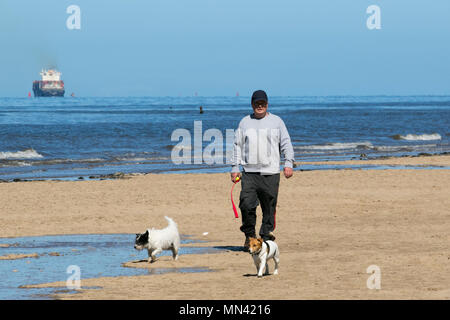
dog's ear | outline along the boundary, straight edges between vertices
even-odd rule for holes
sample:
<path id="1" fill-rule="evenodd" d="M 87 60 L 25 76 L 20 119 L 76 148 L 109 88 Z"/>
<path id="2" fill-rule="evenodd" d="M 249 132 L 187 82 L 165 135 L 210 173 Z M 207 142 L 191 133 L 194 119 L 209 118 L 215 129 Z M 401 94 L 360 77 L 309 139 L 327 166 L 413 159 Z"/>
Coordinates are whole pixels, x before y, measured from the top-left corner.
<path id="1" fill-rule="evenodd" d="M 148 235 L 150 233 L 148 232 L 150 231 L 146 230 L 145 235 Z"/>
<path id="2" fill-rule="evenodd" d="M 263 243 L 263 239 L 261 237 L 257 239 L 259 243 L 260 241 L 261 245 Z"/>

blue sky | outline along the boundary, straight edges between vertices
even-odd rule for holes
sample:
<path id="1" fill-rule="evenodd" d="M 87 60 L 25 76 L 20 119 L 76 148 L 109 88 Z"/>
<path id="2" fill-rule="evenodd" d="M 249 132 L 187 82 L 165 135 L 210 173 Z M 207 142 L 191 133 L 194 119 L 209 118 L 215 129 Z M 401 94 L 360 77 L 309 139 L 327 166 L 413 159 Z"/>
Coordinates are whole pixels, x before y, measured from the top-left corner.
<path id="1" fill-rule="evenodd" d="M 196 92 L 202 96 L 232 96 L 239 92 L 242 96 L 250 95 L 254 89 L 265 89 L 272 95 L 375 95 L 450 94 L 450 1 L 446 0 L 385 0 L 277 0 L 221 0 L 126 0 L 42 0 L 38 1 L 2 0 L 0 4 L 0 27 L 1 59 L 0 96 L 24 97 L 31 89 L 32 81 L 38 79 L 40 68 L 56 64 L 63 74 L 67 92 L 74 92 L 78 96 L 192 96 Z M 367 30 L 367 7 L 374 4 L 381 7 L 381 30 Z M 74 4 L 81 8 L 81 30 L 67 30 L 67 7 Z"/>

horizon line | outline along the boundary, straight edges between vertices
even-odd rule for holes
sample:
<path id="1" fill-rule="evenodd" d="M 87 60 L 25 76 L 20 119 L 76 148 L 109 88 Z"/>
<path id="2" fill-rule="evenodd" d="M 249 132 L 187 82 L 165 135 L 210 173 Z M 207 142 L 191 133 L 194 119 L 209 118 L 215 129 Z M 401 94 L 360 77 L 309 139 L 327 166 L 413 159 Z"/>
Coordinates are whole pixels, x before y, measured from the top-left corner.
<path id="1" fill-rule="evenodd" d="M 237 96 L 233 95 L 206 95 L 202 96 L 200 95 L 196 96 L 192 95 L 174 95 L 176 96 L 168 95 L 133 95 L 103 96 L 88 95 L 84 96 L 77 96 L 71 97 L 70 95 L 62 97 L 30 97 L 23 95 L 25 96 L 0 96 L 0 99 L 9 98 L 14 99 L 18 99 L 22 98 L 26 99 L 35 98 L 39 99 L 44 98 L 69 98 L 73 99 L 80 98 L 251 98 L 251 96 L 241 95 Z M 319 95 L 272 95 L 269 97 L 276 98 L 285 98 L 294 97 L 298 98 L 303 97 L 422 97 L 426 96 L 435 97 L 450 97 L 450 93 L 441 94 L 357 94 L 359 95 L 351 94 L 341 94 Z"/>

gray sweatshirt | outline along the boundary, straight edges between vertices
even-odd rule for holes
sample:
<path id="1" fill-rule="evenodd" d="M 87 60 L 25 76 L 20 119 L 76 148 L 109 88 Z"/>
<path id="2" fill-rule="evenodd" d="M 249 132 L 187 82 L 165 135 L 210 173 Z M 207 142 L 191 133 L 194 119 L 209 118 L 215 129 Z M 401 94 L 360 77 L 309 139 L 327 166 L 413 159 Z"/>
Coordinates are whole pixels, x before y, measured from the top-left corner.
<path id="1" fill-rule="evenodd" d="M 280 172 L 280 150 L 284 154 L 285 160 L 285 167 L 293 168 L 294 159 L 294 152 L 288 131 L 282 119 L 274 114 L 267 112 L 266 116 L 261 119 L 254 118 L 253 115 L 248 115 L 242 119 L 237 130 L 236 129 L 233 150 L 233 156 L 231 161 L 232 167 L 232 172 L 240 172 L 239 164 L 243 166 L 244 171 L 249 172 L 259 172 L 263 174 L 275 174 Z"/>

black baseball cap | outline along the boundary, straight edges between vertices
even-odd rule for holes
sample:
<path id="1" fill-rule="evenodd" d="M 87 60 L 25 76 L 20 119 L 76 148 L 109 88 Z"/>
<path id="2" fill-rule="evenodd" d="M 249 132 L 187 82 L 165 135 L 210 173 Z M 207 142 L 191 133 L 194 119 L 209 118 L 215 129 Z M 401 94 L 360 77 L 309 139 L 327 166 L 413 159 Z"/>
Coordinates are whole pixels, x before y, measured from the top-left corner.
<path id="1" fill-rule="evenodd" d="M 258 90 L 254 92 L 252 96 L 251 101 L 252 105 L 255 101 L 259 101 L 262 100 L 266 102 L 266 103 L 268 102 L 268 98 L 266 92 L 262 90 Z"/>

